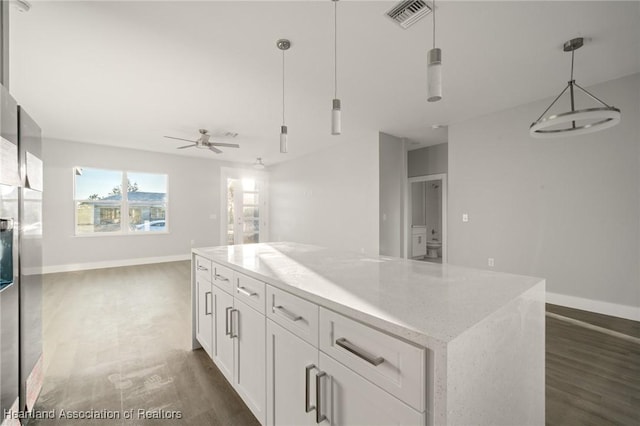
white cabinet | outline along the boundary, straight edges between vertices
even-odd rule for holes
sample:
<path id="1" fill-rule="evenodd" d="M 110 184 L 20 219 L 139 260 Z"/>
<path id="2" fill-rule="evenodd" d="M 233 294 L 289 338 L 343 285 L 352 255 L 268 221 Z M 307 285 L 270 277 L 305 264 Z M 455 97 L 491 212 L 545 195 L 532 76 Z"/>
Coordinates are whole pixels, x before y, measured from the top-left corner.
<path id="1" fill-rule="evenodd" d="M 234 300 L 232 296 L 218 287 L 214 285 L 213 290 L 214 305 L 216 314 L 214 324 L 214 336 L 215 344 L 212 359 L 229 382 L 233 383 L 234 361 L 234 344 L 231 329 L 231 317 L 233 313 L 234 304 Z"/>
<path id="2" fill-rule="evenodd" d="M 376 330 L 351 319 L 324 308 L 320 308 L 320 349 L 325 353 L 371 382 L 410 405 L 418 411 L 424 411 L 426 400 L 425 389 L 426 367 L 425 352 L 423 348 L 418 347 Z"/>
<path id="3" fill-rule="evenodd" d="M 271 426 L 282 425 L 289 425 L 310 426 L 315 424 L 315 375 L 318 371 L 318 349 L 309 344 L 271 320 L 267 320 L 267 390 L 267 425 Z"/>
<path id="4" fill-rule="evenodd" d="M 238 299 L 235 299 L 233 312 L 231 312 L 231 326 L 234 343 L 235 360 L 234 387 L 261 424 L 265 423 L 266 413 L 265 409 L 266 399 L 266 367 L 265 354 L 266 320 L 264 315 Z"/>
<path id="5" fill-rule="evenodd" d="M 223 266 L 197 258 L 193 284 L 197 292 L 197 339 L 261 424 L 312 426 L 316 424 L 347 425 L 424 425 L 426 412 L 425 350 L 319 306 L 314 303 Z"/>
<path id="6" fill-rule="evenodd" d="M 211 273 L 211 262 L 200 257 L 196 257 L 195 272 L 196 316 L 195 314 L 196 324 L 196 337 L 198 341 L 211 358 L 213 352 L 213 316 L 214 310 L 212 294 Z"/>
<path id="7" fill-rule="evenodd" d="M 372 426 L 377 425 L 425 425 L 425 415 L 414 410 L 410 407 L 323 353 L 320 352 L 320 368 L 321 372 L 316 375 L 317 385 L 320 389 L 319 412 L 321 418 L 326 417 L 322 424 L 335 426 L 366 425 Z"/>
<path id="8" fill-rule="evenodd" d="M 427 232 L 425 227 L 412 227 L 412 248 L 411 257 L 418 257 L 425 256 L 427 252 L 426 244 L 427 236 Z"/>

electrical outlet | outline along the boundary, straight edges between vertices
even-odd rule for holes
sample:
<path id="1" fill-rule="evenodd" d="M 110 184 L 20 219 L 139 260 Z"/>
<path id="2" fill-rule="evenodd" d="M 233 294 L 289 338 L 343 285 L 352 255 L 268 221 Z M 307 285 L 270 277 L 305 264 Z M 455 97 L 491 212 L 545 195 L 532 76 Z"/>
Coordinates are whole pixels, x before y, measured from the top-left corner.
<path id="1" fill-rule="evenodd" d="M 488 258 L 488 266 L 490 267 L 494 267 L 494 258 Z"/>
<path id="2" fill-rule="evenodd" d="M 467 213 L 463 213 L 462 216 L 462 220 L 463 222 L 467 222 L 469 221 L 469 217 Z"/>

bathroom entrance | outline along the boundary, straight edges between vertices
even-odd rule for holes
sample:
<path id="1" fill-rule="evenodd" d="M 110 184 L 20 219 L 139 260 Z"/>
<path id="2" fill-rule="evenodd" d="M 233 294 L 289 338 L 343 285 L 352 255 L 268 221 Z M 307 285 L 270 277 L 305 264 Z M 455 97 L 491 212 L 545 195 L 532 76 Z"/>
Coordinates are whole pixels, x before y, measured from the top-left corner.
<path id="1" fill-rule="evenodd" d="M 447 263 L 446 208 L 446 174 L 431 175 L 408 178 L 409 188 L 408 207 L 409 225 L 407 243 L 407 252 L 410 259 L 439 263 Z"/>

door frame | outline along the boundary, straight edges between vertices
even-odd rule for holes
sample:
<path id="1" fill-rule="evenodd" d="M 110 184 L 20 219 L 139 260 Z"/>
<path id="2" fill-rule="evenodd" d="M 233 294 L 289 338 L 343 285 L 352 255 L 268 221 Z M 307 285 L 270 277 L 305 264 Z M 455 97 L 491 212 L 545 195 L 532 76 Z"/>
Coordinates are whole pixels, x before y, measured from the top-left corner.
<path id="1" fill-rule="evenodd" d="M 263 191 L 260 192 L 260 207 L 261 205 L 260 218 L 261 224 L 259 236 L 259 242 L 265 242 L 269 241 L 269 229 L 270 225 L 269 216 L 269 208 L 268 197 L 269 189 L 268 172 L 251 169 L 226 167 L 220 167 L 220 191 L 219 195 L 220 207 L 220 226 L 219 245 L 227 245 L 227 179 L 234 179 L 253 178 L 261 181 L 263 186 Z"/>
<path id="2" fill-rule="evenodd" d="M 412 177 L 408 178 L 405 195 L 405 210 L 404 221 L 405 225 L 404 234 L 405 240 L 404 252 L 405 258 L 410 259 L 409 255 L 411 251 L 412 238 L 411 237 L 411 224 L 410 215 L 412 211 L 411 186 L 412 183 L 433 181 L 438 180 L 442 180 L 441 202 L 442 214 L 442 264 L 448 263 L 448 254 L 447 211 L 447 173 L 441 173 L 435 174 Z"/>

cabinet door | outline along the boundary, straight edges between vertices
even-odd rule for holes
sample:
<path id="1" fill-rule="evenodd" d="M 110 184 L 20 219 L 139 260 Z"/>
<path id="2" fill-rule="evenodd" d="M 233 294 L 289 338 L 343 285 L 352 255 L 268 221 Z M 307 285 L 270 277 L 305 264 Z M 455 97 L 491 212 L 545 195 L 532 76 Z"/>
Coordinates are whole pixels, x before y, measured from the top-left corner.
<path id="1" fill-rule="evenodd" d="M 346 367 L 321 352 L 320 357 L 320 368 L 322 373 L 313 380 L 319 380 L 320 392 L 320 414 L 327 417 L 322 424 L 341 425 L 424 425 L 426 420 L 424 414 L 418 412 Z"/>
<path id="2" fill-rule="evenodd" d="M 286 426 L 291 425 L 302 426 L 315 424 L 315 409 L 310 408 L 315 405 L 315 375 L 318 371 L 318 349 L 312 346 L 271 320 L 267 320 L 267 390 L 267 426 Z"/>
<path id="3" fill-rule="evenodd" d="M 196 337 L 209 356 L 212 357 L 213 352 L 213 314 L 214 310 L 212 292 L 212 286 L 210 282 L 197 275 L 196 277 L 197 295 L 197 322 Z"/>
<path id="4" fill-rule="evenodd" d="M 233 381 L 234 359 L 234 343 L 232 337 L 230 321 L 234 302 L 233 297 L 224 291 L 215 286 L 212 286 L 214 301 L 214 305 L 216 314 L 214 324 L 214 336 L 215 342 L 213 356 L 213 360 L 219 369 L 231 384 Z"/>
<path id="5" fill-rule="evenodd" d="M 265 344 L 266 336 L 266 321 L 265 316 L 243 302 L 236 299 L 233 313 L 231 317 L 234 339 L 235 362 L 234 381 L 234 387 L 261 424 L 265 424 L 266 412 L 266 362 L 265 358 L 266 354 Z"/>

